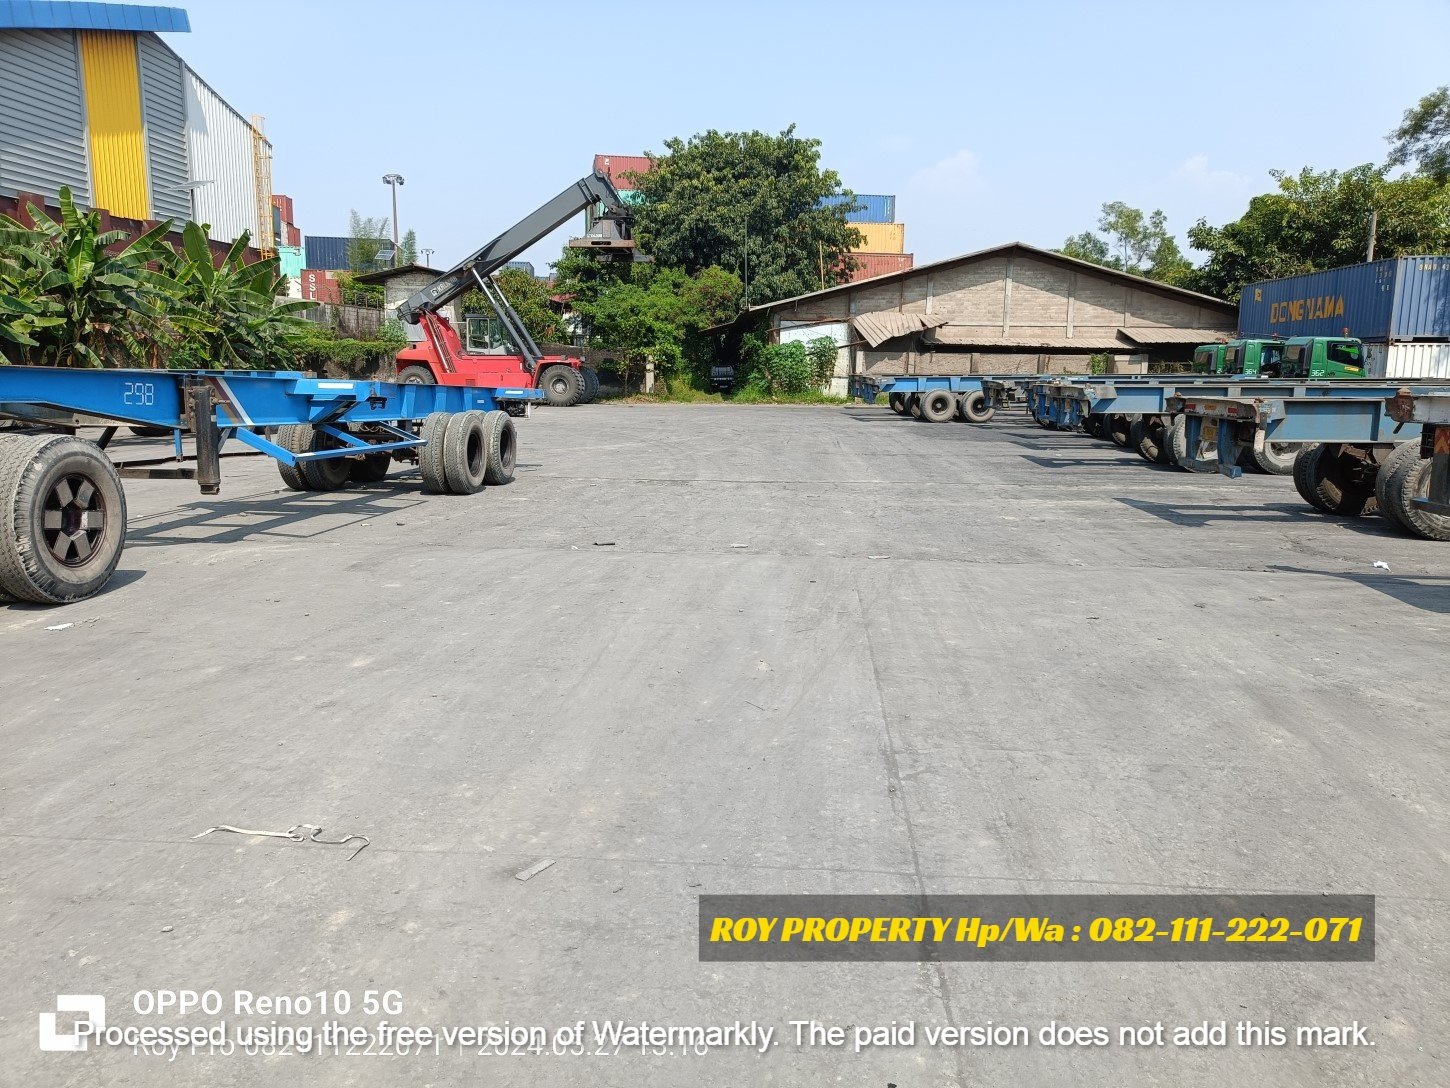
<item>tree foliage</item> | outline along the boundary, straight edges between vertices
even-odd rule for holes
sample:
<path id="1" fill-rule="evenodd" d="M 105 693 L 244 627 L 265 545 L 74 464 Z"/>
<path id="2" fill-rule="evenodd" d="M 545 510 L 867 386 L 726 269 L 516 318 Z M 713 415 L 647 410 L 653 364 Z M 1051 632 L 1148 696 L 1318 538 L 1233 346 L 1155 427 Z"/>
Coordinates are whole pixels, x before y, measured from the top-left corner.
<path id="1" fill-rule="evenodd" d="M 820 337 L 806 342 L 766 343 L 753 353 L 746 385 L 748 390 L 769 396 L 798 395 L 820 391 L 833 378 L 839 350 L 835 340 L 829 337 Z"/>
<path id="2" fill-rule="evenodd" d="M 1167 227 L 1166 216 L 1160 209 L 1147 213 L 1118 200 L 1102 204 L 1098 227 L 1106 237 L 1088 231 L 1069 237 L 1058 251 L 1063 254 L 1162 282 L 1176 284 L 1182 283 L 1193 269 Z"/>
<path id="3" fill-rule="evenodd" d="M 1217 228 L 1201 219 L 1188 233 L 1192 247 L 1208 254 L 1207 260 L 1189 275 L 1187 286 L 1235 302 L 1247 283 L 1356 263 L 1365 259 L 1371 214 L 1377 211 L 1376 258 L 1447 250 L 1450 246 L 1450 187 L 1424 174 L 1390 179 L 1387 168 L 1367 164 L 1344 171 L 1302 169 L 1297 175 L 1273 170 L 1277 191 L 1253 197 L 1241 218 Z"/>
<path id="4" fill-rule="evenodd" d="M 347 257 L 350 270 L 354 272 L 364 272 L 376 270 L 379 266 L 379 255 L 386 244 L 389 221 L 387 217 L 364 217 L 355 209 L 350 209 L 348 250 Z"/>
<path id="5" fill-rule="evenodd" d="M 821 208 L 822 198 L 846 196 L 836 171 L 820 168 L 818 140 L 797 137 L 792 126 L 779 135 L 709 131 L 686 140 L 668 139 L 664 155 L 651 155 L 653 169 L 635 180 L 640 198 L 634 236 L 658 264 L 694 276 L 711 267 L 728 269 L 748 285 L 748 302 L 757 304 L 806 293 L 847 280 L 853 264 L 850 252 L 863 238 L 844 216 L 859 207 L 853 200 Z"/>
<path id="6" fill-rule="evenodd" d="M 399 251 L 396 264 L 400 266 L 418 263 L 418 249 L 416 231 L 410 228 L 402 237 L 399 247 Z"/>
<path id="7" fill-rule="evenodd" d="M 518 313 L 530 335 L 537 341 L 563 341 L 566 337 L 566 331 L 561 315 L 552 307 L 549 286 L 521 268 L 503 268 L 492 277 L 511 307 Z M 495 310 L 482 293 L 474 289 L 461 298 L 459 313 L 495 316 Z"/>
<path id="8" fill-rule="evenodd" d="M 1450 181 L 1450 86 L 1442 86 L 1425 96 L 1413 107 L 1405 112 L 1401 124 L 1387 137 L 1392 144 L 1388 165 L 1400 167 L 1414 162 L 1423 174 L 1440 183 Z"/>

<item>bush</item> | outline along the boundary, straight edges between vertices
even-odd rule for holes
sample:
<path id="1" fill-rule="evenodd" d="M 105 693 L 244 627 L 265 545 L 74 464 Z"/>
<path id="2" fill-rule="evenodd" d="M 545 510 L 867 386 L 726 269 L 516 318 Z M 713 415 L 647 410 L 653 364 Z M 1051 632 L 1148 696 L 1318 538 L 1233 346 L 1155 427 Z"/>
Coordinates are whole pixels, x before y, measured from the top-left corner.
<path id="1" fill-rule="evenodd" d="M 292 361 L 294 367 L 324 374 L 329 373 L 348 376 L 369 376 L 390 365 L 398 350 L 406 344 L 406 338 L 399 340 L 381 338 L 373 340 L 339 339 L 330 329 L 314 327 L 295 339 L 293 346 L 294 353 Z"/>
<path id="2" fill-rule="evenodd" d="M 820 337 L 807 342 L 771 343 L 752 347 L 750 352 L 751 368 L 745 388 L 758 395 L 798 395 L 820 391 L 834 376 L 838 347 L 830 337 Z"/>

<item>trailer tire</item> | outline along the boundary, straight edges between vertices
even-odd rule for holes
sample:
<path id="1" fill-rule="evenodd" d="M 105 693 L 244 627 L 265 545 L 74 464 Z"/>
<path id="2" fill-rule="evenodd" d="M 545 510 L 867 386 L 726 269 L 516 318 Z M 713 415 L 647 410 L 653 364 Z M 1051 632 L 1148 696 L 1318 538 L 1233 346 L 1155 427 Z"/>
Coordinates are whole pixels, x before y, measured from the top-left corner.
<path id="1" fill-rule="evenodd" d="M 496 410 L 487 413 L 484 422 L 484 437 L 486 458 L 485 483 L 489 485 L 504 485 L 513 481 L 515 472 L 517 448 L 517 432 L 512 420 L 506 412 Z"/>
<path id="2" fill-rule="evenodd" d="M 348 460 L 350 482 L 369 484 L 381 482 L 385 479 L 392 463 L 391 453 L 369 454 L 358 460 Z"/>
<path id="3" fill-rule="evenodd" d="M 950 421 L 957 412 L 957 397 L 948 389 L 935 389 L 922 394 L 920 398 L 920 416 L 924 421 L 938 423 Z"/>
<path id="4" fill-rule="evenodd" d="M 437 384 L 435 376 L 428 367 L 420 365 L 409 365 L 398 371 L 398 384 L 431 385 Z"/>
<path id="5" fill-rule="evenodd" d="M 541 376 L 540 385 L 544 391 L 546 404 L 558 407 L 569 407 L 578 403 L 582 394 L 582 380 L 577 370 L 571 366 L 556 364 L 545 368 Z"/>
<path id="6" fill-rule="evenodd" d="M 890 393 L 888 396 L 888 406 L 893 413 L 899 416 L 907 415 L 906 400 L 905 394 L 897 393 Z"/>
<path id="7" fill-rule="evenodd" d="M 170 438 L 173 433 L 172 428 L 146 425 L 128 425 L 128 429 L 137 437 L 150 438 Z"/>
<path id="8" fill-rule="evenodd" d="M 1316 445 L 1306 447 L 1300 451 L 1296 457 L 1291 475 L 1297 492 L 1308 504 L 1323 513 L 1332 513 L 1331 509 L 1322 501 L 1312 483 L 1317 469 L 1316 463 L 1321 447 Z"/>
<path id="9" fill-rule="evenodd" d="M 978 424 L 990 422 L 995 417 L 995 407 L 988 401 L 984 391 L 977 390 L 964 393 L 961 397 L 961 415 L 967 422 Z"/>
<path id="10" fill-rule="evenodd" d="M 1088 413 L 1083 416 L 1082 426 L 1083 432 L 1089 436 L 1095 438 L 1102 438 L 1102 416 L 1098 413 Z"/>
<path id="11" fill-rule="evenodd" d="M 922 419 L 920 399 L 920 394 L 906 394 L 906 404 L 907 414 L 913 418 L 918 420 Z"/>
<path id="12" fill-rule="evenodd" d="M 1114 413 L 1106 416 L 1105 429 L 1106 436 L 1117 446 L 1125 447 L 1129 444 L 1130 436 L 1130 422 L 1127 415 Z"/>
<path id="13" fill-rule="evenodd" d="M 1309 462 L 1308 481 L 1313 494 L 1319 499 L 1318 507 L 1331 514 L 1347 517 L 1359 517 L 1374 513 L 1376 508 L 1374 475 L 1367 475 L 1366 469 L 1370 462 L 1346 453 L 1344 444 L 1334 443 L 1319 446 L 1315 457 Z"/>
<path id="14" fill-rule="evenodd" d="M 1392 479 L 1403 460 L 1416 461 L 1420 456 L 1420 444 L 1417 440 L 1398 444 L 1382 464 L 1376 477 L 1376 495 L 1377 511 L 1381 517 L 1403 531 L 1412 531 L 1399 515 L 1396 503 L 1392 499 Z"/>
<path id="15" fill-rule="evenodd" d="M 1168 457 L 1166 428 L 1160 423 L 1152 423 L 1141 417 L 1130 422 L 1129 435 L 1129 443 L 1145 461 L 1155 464 L 1168 464 Z"/>
<path id="16" fill-rule="evenodd" d="M 303 462 L 300 466 L 301 475 L 309 491 L 334 491 L 344 488 L 348 483 L 351 472 L 351 460 L 347 458 L 330 458 L 322 460 Z M 316 451 L 341 448 L 344 444 L 339 440 L 317 428 L 310 428 L 312 435 L 309 450 Z"/>
<path id="17" fill-rule="evenodd" d="M 279 426 L 276 437 L 276 444 L 291 453 L 296 454 L 306 452 L 311 449 L 312 429 L 309 425 L 292 425 Z M 279 461 L 278 469 L 285 486 L 292 490 L 300 492 L 310 490 L 302 473 L 301 464 L 287 465 Z"/>
<path id="18" fill-rule="evenodd" d="M 94 443 L 68 435 L 45 434 L 37 436 L 7 436 L 0 440 L 0 595 L 17 600 L 45 604 L 63 604 L 88 598 L 102 589 L 114 571 L 124 547 L 126 532 L 126 500 L 116 467 Z"/>
<path id="19" fill-rule="evenodd" d="M 1382 474 L 1393 464 L 1385 490 L 1395 518 L 1410 534 L 1429 540 L 1450 541 L 1450 516 L 1431 512 L 1416 505 L 1413 500 L 1428 496 L 1433 461 L 1419 456 L 1419 443 L 1413 442 L 1406 444 L 1414 453 L 1401 457 L 1402 450 L 1397 450 L 1390 463 L 1380 469 Z"/>
<path id="20" fill-rule="evenodd" d="M 487 464 L 484 423 L 485 413 L 479 410 L 470 410 L 451 415 L 443 434 L 443 466 L 445 482 L 450 493 L 461 495 L 474 494 L 484 489 Z"/>
<path id="21" fill-rule="evenodd" d="M 1165 442 L 1169 458 L 1168 463 L 1182 467 L 1181 462 L 1187 459 L 1187 424 L 1186 417 L 1181 414 L 1176 414 L 1168 426 Z"/>
<path id="22" fill-rule="evenodd" d="M 434 412 L 425 417 L 419 433 L 423 443 L 418 449 L 418 462 L 424 490 L 432 493 L 443 494 L 448 492 L 448 486 L 444 471 L 444 458 L 445 436 L 450 417 L 450 413 Z"/>
<path id="23" fill-rule="evenodd" d="M 1283 476 L 1292 474 L 1298 448 L 1291 444 L 1265 441 L 1263 451 L 1250 446 L 1250 457 L 1256 467 L 1266 474 Z"/>

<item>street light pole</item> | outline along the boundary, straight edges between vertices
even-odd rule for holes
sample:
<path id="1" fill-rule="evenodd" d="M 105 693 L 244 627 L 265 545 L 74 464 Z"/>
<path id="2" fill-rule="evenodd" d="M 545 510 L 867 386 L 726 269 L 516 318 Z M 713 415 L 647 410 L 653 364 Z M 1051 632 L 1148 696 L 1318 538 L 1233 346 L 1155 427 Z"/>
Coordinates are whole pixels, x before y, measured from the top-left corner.
<path id="1" fill-rule="evenodd" d="M 423 257 L 424 263 L 426 265 L 430 264 L 432 253 L 436 250 L 424 247 L 420 251 Z"/>
<path id="2" fill-rule="evenodd" d="M 388 173 L 382 178 L 383 182 L 390 186 L 392 197 L 392 230 L 393 252 L 392 261 L 393 267 L 397 267 L 399 243 L 397 189 L 405 183 L 405 179 L 398 173 Z"/>

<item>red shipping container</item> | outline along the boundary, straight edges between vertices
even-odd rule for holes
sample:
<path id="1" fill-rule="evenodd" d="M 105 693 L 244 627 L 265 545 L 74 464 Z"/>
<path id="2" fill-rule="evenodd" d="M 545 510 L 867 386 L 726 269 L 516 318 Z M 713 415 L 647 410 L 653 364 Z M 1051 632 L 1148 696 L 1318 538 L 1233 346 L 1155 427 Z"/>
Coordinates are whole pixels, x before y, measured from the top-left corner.
<path id="1" fill-rule="evenodd" d="M 872 253 L 852 253 L 857 266 L 851 277 L 852 282 L 912 269 L 914 265 L 914 254 Z"/>
<path id="2" fill-rule="evenodd" d="M 329 270 L 313 269 L 303 269 L 300 278 L 301 294 L 302 300 L 333 304 L 341 304 L 340 287 Z"/>

